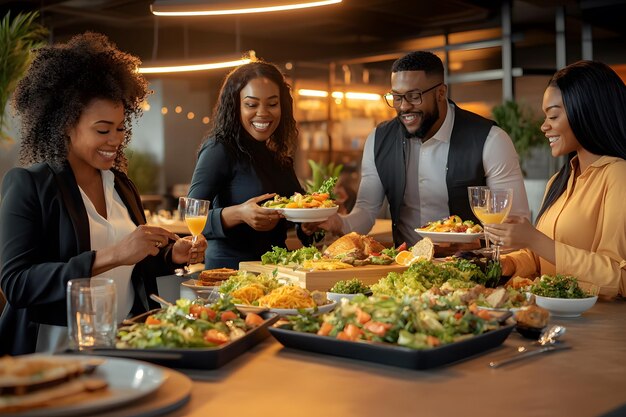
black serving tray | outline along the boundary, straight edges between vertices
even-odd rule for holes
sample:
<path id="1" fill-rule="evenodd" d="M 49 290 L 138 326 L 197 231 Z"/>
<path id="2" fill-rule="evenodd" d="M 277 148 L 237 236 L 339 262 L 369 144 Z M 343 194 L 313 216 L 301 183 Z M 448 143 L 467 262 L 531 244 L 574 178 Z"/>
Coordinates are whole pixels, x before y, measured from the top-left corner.
<path id="1" fill-rule="evenodd" d="M 511 324 L 459 342 L 453 343 L 430 349 L 418 350 L 391 344 L 365 342 L 367 341 L 345 341 L 330 337 L 272 327 L 268 330 L 278 341 L 286 347 L 384 364 L 418 370 L 436 367 L 470 357 L 501 345 L 516 325 Z"/>
<path id="2" fill-rule="evenodd" d="M 149 348 L 143 349 L 129 348 L 125 349 L 109 348 L 99 348 L 74 352 L 83 354 L 130 358 L 146 361 L 173 368 L 188 368 L 208 370 L 217 369 L 257 344 L 269 336 L 268 328 L 280 318 L 276 313 L 266 312 L 259 315 L 265 320 L 262 324 L 248 332 L 241 338 L 216 347 L 198 348 Z M 141 323 L 150 315 L 162 310 L 157 309 L 140 315 L 126 321 Z"/>

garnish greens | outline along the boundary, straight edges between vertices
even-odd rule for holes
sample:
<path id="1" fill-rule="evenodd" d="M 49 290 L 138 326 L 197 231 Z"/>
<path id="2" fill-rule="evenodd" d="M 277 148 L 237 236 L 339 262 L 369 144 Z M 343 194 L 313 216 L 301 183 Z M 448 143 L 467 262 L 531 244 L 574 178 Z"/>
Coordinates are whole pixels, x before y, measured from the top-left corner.
<path id="1" fill-rule="evenodd" d="M 358 279 L 355 278 L 350 280 L 344 280 L 336 282 L 334 286 L 328 291 L 334 293 L 347 294 L 357 294 L 362 293 L 362 294 L 370 292 L 370 288 Z"/>
<path id="2" fill-rule="evenodd" d="M 531 293 L 541 296 L 555 298 L 580 299 L 589 297 L 590 295 L 585 293 L 579 286 L 577 278 L 570 276 L 566 276 L 558 274 L 554 276 L 546 275 L 542 275 L 539 281 L 534 284 L 531 288 Z"/>

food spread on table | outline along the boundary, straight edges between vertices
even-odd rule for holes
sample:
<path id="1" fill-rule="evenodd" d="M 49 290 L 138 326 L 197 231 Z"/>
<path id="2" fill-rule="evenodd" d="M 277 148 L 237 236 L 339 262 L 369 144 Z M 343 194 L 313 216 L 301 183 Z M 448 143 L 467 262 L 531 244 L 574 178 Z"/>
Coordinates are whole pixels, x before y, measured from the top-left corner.
<path id="1" fill-rule="evenodd" d="M 324 293 L 316 291 L 311 292 L 308 290 L 295 285 L 283 284 L 276 277 L 265 274 L 254 275 L 245 271 L 241 271 L 236 275 L 232 276 L 219 287 L 218 291 L 222 294 L 232 297 L 234 303 L 239 304 L 266 307 L 272 309 L 303 309 L 330 304 Z"/>
<path id="2" fill-rule="evenodd" d="M 306 247 L 291 251 L 275 246 L 269 251 L 262 255 L 261 260 L 263 266 L 267 264 L 301 266 L 307 269 L 318 270 L 326 270 L 345 269 L 351 266 L 378 265 L 388 265 L 393 263 L 396 252 L 393 248 L 388 249 L 371 237 L 366 235 L 362 235 L 352 232 L 341 237 L 328 246 L 322 253 L 316 247 Z"/>

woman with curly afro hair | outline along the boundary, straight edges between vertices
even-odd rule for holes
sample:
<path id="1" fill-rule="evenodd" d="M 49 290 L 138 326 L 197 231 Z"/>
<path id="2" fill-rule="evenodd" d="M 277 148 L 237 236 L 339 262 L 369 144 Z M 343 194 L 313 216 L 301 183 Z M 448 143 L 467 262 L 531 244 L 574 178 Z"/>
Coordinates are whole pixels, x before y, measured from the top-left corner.
<path id="1" fill-rule="evenodd" d="M 296 192 L 303 192 L 294 171 L 293 160 L 298 132 L 293 115 L 293 102 L 289 86 L 276 66 L 262 61 L 257 61 L 237 67 L 225 78 L 213 113 L 211 129 L 206 140 L 200 150 L 188 197 L 212 200 L 212 206 L 206 226 L 203 232 L 209 242 L 205 257 L 205 266 L 213 268 L 224 267 L 237 268 L 241 261 L 257 260 L 274 246 L 286 247 L 287 222 L 278 211 L 262 209 L 259 204 L 275 195 L 290 196 Z M 299 232 L 301 240 L 310 239 Z"/>
<path id="2" fill-rule="evenodd" d="M 179 265 L 201 257 L 207 241 L 201 240 L 195 245 L 162 228 L 146 226 L 138 190 L 126 175 L 126 161 L 123 151 L 129 141 L 132 119 L 141 115 L 141 104 L 147 93 L 147 82 L 136 70 L 140 63 L 138 59 L 120 51 L 103 35 L 88 33 L 73 37 L 68 43 L 49 46 L 39 49 L 26 75 L 16 87 L 13 104 L 21 120 L 20 168 L 11 169 L 3 179 L 0 207 L 0 285 L 8 301 L 0 319 L 0 354 L 17 354 L 58 351 L 67 347 L 66 285 L 70 279 L 103 275 L 114 280 L 117 291 L 118 321 L 152 307 L 146 295 L 156 292 L 155 276 L 169 274 Z"/>

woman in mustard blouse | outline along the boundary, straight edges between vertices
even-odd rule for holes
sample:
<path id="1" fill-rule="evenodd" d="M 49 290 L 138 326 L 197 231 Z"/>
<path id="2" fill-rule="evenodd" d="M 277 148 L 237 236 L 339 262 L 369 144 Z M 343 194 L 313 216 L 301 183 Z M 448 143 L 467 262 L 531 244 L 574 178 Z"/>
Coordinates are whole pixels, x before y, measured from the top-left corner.
<path id="1" fill-rule="evenodd" d="M 567 155 L 567 162 L 549 182 L 535 228 L 525 219 L 512 216 L 503 225 L 492 224 L 485 227 L 485 231 L 492 239 L 501 241 L 505 246 L 524 249 L 502 257 L 503 274 L 531 277 L 541 274 L 565 274 L 577 277 L 583 288 L 594 284 L 600 288 L 600 295 L 609 298 L 626 294 L 626 216 L 623 211 L 626 197 L 626 85 L 609 66 L 598 62 L 580 61 L 557 72 L 551 80 L 544 94 L 542 107 L 546 117 L 541 129 L 549 141 L 553 157 Z"/>

